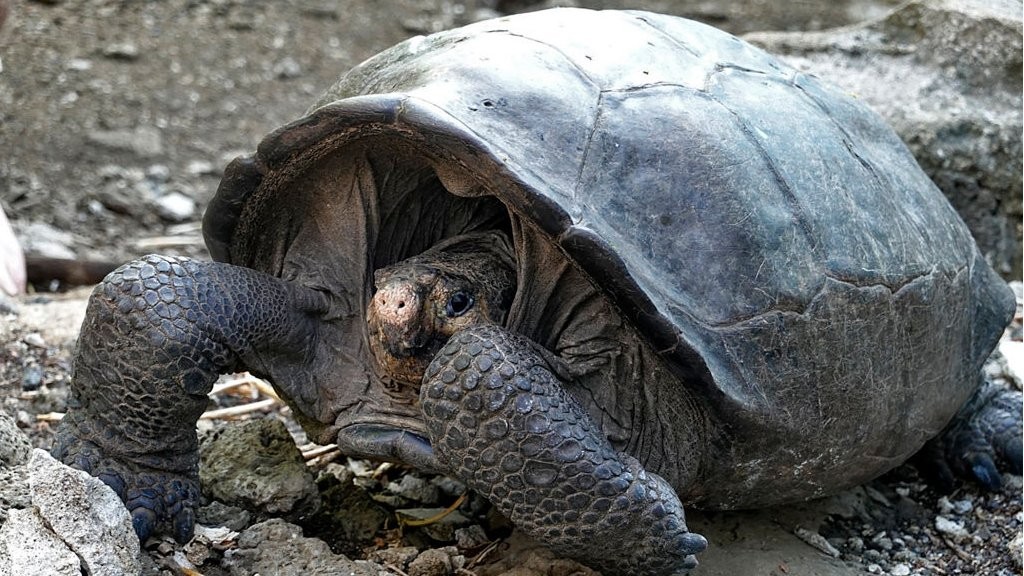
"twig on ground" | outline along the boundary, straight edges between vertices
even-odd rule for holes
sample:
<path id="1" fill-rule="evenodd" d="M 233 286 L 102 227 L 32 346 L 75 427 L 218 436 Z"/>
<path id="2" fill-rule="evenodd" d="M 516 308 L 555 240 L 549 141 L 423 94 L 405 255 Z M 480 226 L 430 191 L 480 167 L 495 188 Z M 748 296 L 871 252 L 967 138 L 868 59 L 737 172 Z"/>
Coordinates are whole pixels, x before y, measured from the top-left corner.
<path id="1" fill-rule="evenodd" d="M 272 398 L 241 405 L 212 410 L 203 413 L 199 419 L 216 419 L 229 418 L 260 411 L 273 407 L 279 402 Z"/>

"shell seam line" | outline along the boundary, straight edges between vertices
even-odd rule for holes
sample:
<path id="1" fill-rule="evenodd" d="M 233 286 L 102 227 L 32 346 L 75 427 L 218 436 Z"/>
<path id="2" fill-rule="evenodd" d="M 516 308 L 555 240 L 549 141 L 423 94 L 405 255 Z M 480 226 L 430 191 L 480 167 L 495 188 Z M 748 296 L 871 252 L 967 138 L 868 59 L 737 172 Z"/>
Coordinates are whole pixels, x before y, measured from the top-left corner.
<path id="1" fill-rule="evenodd" d="M 728 329 L 775 313 L 790 314 L 800 316 L 804 315 L 822 295 L 826 288 L 828 282 L 823 282 L 817 291 L 800 310 L 774 309 L 721 323 L 712 323 L 697 321 L 702 327 L 712 330 Z M 933 268 L 928 272 L 914 276 L 894 287 L 884 283 L 877 282 L 861 284 L 844 279 L 827 272 L 822 275 L 828 280 L 857 289 L 875 288 L 879 287 L 887 289 L 891 296 L 898 297 L 901 292 L 916 281 L 929 277 L 933 277 L 943 273 Z M 949 276 L 954 277 L 962 273 L 970 267 L 966 264 L 945 274 Z"/>
<path id="2" fill-rule="evenodd" d="M 746 138 L 755 148 L 772 173 L 776 182 L 794 213 L 800 230 L 805 238 L 810 249 L 814 255 L 817 264 L 822 265 L 822 258 L 821 249 L 815 241 L 811 230 L 804 216 L 805 211 L 799 200 L 794 193 L 789 183 L 783 176 L 778 167 L 760 140 L 754 136 L 754 132 L 749 123 L 730 107 L 723 102 L 714 94 L 709 92 L 708 94 L 711 100 L 720 106 L 730 114 Z"/>
<path id="3" fill-rule="evenodd" d="M 666 39 L 672 44 L 684 50 L 697 58 L 702 58 L 704 55 L 700 53 L 695 49 L 657 26 L 642 16 L 635 16 L 635 18 L 660 36 Z"/>
<path id="4" fill-rule="evenodd" d="M 579 190 L 582 185 L 584 172 L 588 161 L 594 140 L 602 114 L 602 107 L 605 91 L 599 91 L 594 114 L 583 149 L 575 181 L 572 187 L 573 202 L 575 207 L 579 205 L 578 198 L 578 194 Z"/>

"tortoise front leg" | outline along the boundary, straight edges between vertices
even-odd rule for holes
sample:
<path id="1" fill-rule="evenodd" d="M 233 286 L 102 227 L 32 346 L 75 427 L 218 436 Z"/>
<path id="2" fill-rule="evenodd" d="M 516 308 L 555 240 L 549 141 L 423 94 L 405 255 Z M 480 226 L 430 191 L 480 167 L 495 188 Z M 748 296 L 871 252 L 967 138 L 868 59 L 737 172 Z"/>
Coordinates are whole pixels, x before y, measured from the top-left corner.
<path id="1" fill-rule="evenodd" d="M 327 309 L 325 295 L 249 269 L 218 263 L 201 263 L 182 258 L 148 256 L 114 270 L 92 294 L 77 346 L 68 411 L 61 425 L 52 452 L 60 460 L 100 478 L 117 492 L 131 513 L 136 532 L 143 541 L 154 532 L 169 533 L 182 543 L 191 537 L 199 494 L 196 423 L 207 404 L 207 395 L 219 374 L 244 368 L 259 371 L 271 361 L 304 357 L 315 348 L 317 315 Z"/>
<path id="2" fill-rule="evenodd" d="M 683 572 L 697 565 L 694 555 L 706 549 L 706 539 L 687 530 L 682 506 L 673 489 L 659 476 L 646 472 L 635 458 L 614 450 L 583 408 L 563 387 L 540 352 L 526 339 L 495 326 L 480 326 L 455 334 L 427 369 L 421 392 L 422 408 L 435 453 L 449 472 L 486 497 L 519 527 L 557 552 L 613 574 L 660 575 Z"/>

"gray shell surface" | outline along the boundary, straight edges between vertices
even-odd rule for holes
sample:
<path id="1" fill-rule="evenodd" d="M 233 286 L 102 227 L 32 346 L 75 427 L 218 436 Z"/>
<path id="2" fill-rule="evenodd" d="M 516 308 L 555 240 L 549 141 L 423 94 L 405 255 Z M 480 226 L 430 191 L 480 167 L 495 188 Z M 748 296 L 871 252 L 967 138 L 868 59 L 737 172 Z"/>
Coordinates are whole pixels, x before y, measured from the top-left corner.
<path id="1" fill-rule="evenodd" d="M 723 506 L 763 504 L 788 495 L 767 494 L 766 480 L 804 496 L 863 481 L 904 460 L 943 427 L 976 387 L 980 367 L 1008 319 L 1013 297 L 980 255 L 963 222 L 892 131 L 865 104 L 729 35 L 692 21 L 646 13 L 561 9 L 503 18 L 407 41 L 351 70 L 313 106 L 307 116 L 267 137 L 255 158 L 233 164 L 207 214 L 206 233 L 213 257 L 286 275 L 302 234 L 293 230 L 314 211 L 289 211 L 286 200 L 309 186 L 329 195 L 323 181 L 340 177 L 322 167 L 342 150 L 393 142 L 397 154 L 431 166 L 448 191 L 464 199 L 492 195 L 592 278 L 687 386 L 701 387 L 717 411 L 713 425 L 729 429 L 717 447 L 733 466 L 709 474 L 704 483 L 728 486 L 725 494 L 693 495 Z M 370 202 L 360 196 L 366 218 L 349 215 L 335 228 L 357 239 L 316 244 L 338 261 L 338 279 L 358 316 L 373 267 L 413 253 L 437 238 L 472 227 L 473 214 L 491 214 L 478 204 L 435 226 L 434 239 L 406 240 L 394 255 L 375 254 L 388 201 Z M 758 456 L 787 447 L 771 463 Z"/>

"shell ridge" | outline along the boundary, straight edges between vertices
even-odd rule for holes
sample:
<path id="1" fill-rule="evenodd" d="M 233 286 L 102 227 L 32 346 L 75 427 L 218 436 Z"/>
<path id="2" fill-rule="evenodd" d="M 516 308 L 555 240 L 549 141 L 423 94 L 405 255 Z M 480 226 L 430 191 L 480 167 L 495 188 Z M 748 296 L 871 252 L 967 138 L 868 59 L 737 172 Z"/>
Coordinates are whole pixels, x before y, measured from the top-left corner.
<path id="1" fill-rule="evenodd" d="M 865 282 L 859 282 L 838 276 L 830 272 L 823 272 L 824 279 L 860 290 L 875 288 L 882 288 L 888 291 L 892 297 L 897 298 L 911 287 L 914 283 L 927 278 L 933 278 L 943 274 L 952 278 L 970 269 L 970 265 L 966 264 L 960 267 L 945 273 L 934 267 L 927 272 L 912 276 L 897 284 L 889 284 L 877 281 Z M 726 329 L 775 314 L 790 314 L 804 317 L 828 287 L 828 282 L 822 282 L 811 298 L 802 306 L 790 308 L 774 308 L 754 314 L 731 319 L 724 322 L 712 323 L 696 320 L 697 324 L 710 330 Z"/>

